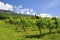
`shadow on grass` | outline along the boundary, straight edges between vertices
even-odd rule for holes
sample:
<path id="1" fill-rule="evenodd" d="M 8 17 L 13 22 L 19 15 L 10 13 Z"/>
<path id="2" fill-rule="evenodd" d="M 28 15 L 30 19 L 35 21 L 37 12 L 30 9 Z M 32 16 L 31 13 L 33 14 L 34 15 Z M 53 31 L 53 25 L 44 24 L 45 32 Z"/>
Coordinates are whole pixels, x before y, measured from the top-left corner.
<path id="1" fill-rule="evenodd" d="M 38 35 L 28 35 L 24 37 L 26 38 L 41 38 L 45 36 L 45 35 L 54 34 L 58 32 L 53 32 L 51 33 L 46 33 Z M 60 33 L 60 32 L 59 31 L 59 33 Z"/>

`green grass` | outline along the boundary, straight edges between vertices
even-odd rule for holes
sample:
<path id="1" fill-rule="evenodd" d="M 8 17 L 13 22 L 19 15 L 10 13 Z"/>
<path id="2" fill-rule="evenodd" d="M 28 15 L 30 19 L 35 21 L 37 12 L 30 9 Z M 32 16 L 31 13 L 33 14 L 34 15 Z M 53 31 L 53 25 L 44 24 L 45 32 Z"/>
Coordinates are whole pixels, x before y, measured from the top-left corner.
<path id="1" fill-rule="evenodd" d="M 10 28 L 7 27 L 7 25 L 5 25 L 5 23 L 1 21 L 0 22 L 0 40 L 19 40 L 19 38 L 15 32 L 15 31 Z"/>
<path id="2" fill-rule="evenodd" d="M 24 36 L 29 35 L 38 35 L 39 33 L 39 31 L 33 31 L 25 29 L 28 30 L 26 32 L 22 31 L 20 32 L 16 32 L 16 30 L 14 30 L 15 26 L 13 25 L 6 24 L 4 21 L 0 21 L 0 40 L 60 40 L 60 34 L 57 33 L 53 34 L 46 35 L 41 38 L 24 38 Z M 49 30 L 46 30 L 43 32 L 47 31 Z"/>

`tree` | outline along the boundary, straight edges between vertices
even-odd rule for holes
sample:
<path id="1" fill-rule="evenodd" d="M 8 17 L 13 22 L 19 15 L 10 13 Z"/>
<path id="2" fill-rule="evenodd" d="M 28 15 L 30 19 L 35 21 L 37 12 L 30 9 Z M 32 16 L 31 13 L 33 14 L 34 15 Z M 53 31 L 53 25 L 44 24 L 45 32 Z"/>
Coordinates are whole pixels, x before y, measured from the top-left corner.
<path id="1" fill-rule="evenodd" d="M 46 16 L 45 21 L 45 25 L 48 30 L 49 28 L 49 33 L 52 33 L 52 29 L 54 28 L 54 22 L 51 18 L 47 18 Z"/>
<path id="2" fill-rule="evenodd" d="M 41 32 L 42 24 L 40 19 L 39 21 L 39 18 L 42 19 L 41 18 L 37 16 L 35 14 L 35 18 L 38 20 L 36 20 L 37 26 L 39 30 L 41 35 L 42 35 L 42 30 Z"/>
<path id="3" fill-rule="evenodd" d="M 55 17 L 51 18 L 56 22 L 54 23 L 55 25 L 56 30 L 57 28 L 57 32 L 59 32 L 58 27 L 59 29 L 60 24 L 59 23 L 59 18 Z"/>

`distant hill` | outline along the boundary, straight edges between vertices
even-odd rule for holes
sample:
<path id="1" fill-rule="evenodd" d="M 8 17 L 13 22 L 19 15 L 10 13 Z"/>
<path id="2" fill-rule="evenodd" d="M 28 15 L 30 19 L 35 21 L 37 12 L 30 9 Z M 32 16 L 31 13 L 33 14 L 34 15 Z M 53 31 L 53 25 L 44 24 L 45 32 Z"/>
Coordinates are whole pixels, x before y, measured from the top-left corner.
<path id="1" fill-rule="evenodd" d="M 14 15 L 14 16 L 18 15 L 18 14 L 9 10 L 0 10 L 0 13 L 10 15 Z"/>
<path id="2" fill-rule="evenodd" d="M 0 10 L 0 15 L 2 13 L 3 14 L 15 16 L 33 16 L 31 15 L 19 13 L 21 14 L 19 14 L 9 10 Z"/>

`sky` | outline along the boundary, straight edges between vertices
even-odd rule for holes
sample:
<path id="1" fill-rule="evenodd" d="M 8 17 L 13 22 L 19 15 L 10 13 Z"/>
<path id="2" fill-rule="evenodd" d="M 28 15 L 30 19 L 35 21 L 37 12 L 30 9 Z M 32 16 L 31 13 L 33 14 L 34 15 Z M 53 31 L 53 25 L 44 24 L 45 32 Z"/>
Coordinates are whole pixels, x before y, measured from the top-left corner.
<path id="1" fill-rule="evenodd" d="M 45 16 L 43 15 L 48 15 L 49 17 L 52 16 L 56 16 L 60 17 L 60 0 L 0 0 L 0 9 L 6 10 L 10 10 L 15 12 L 24 14 L 28 14 L 32 15 L 39 14 Z"/>

